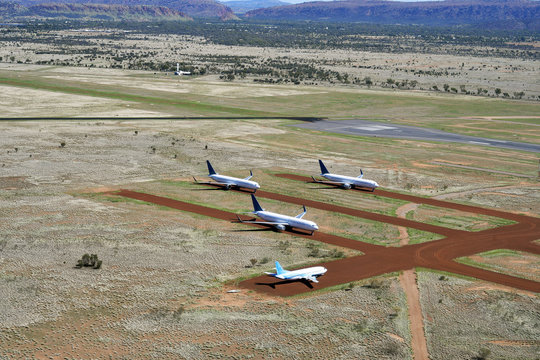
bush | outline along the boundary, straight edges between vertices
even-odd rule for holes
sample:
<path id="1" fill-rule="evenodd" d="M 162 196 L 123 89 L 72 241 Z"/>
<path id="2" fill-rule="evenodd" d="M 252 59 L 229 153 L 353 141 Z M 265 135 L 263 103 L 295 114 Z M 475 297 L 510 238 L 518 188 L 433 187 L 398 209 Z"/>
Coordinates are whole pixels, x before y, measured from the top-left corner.
<path id="1" fill-rule="evenodd" d="M 475 358 L 475 360 L 485 360 L 490 356 L 491 352 L 489 349 L 485 348 L 481 348 L 478 355 Z"/>
<path id="2" fill-rule="evenodd" d="M 377 278 L 376 279 L 372 279 L 367 285 L 364 286 L 373 289 L 377 289 L 382 287 L 384 283 L 385 282 L 381 279 Z"/>
<path id="3" fill-rule="evenodd" d="M 102 265 L 102 260 L 99 260 L 97 254 L 92 254 L 90 255 L 86 253 L 82 257 L 76 264 L 76 268 L 89 267 L 96 269 L 100 269 Z"/>

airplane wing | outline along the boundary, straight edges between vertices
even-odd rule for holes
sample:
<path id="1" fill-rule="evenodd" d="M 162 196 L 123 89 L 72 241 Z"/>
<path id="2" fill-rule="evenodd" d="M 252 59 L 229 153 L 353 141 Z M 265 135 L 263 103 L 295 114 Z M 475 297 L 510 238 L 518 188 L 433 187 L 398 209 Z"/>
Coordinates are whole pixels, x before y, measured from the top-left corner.
<path id="1" fill-rule="evenodd" d="M 315 179 L 312 175 L 313 182 L 318 183 L 333 185 L 342 185 L 344 184 L 343 182 L 327 181 L 323 180 L 319 180 Z"/>
<path id="2" fill-rule="evenodd" d="M 302 280 L 302 279 L 310 281 L 316 283 L 318 283 L 318 281 L 316 277 L 311 275 L 308 275 L 300 274 L 288 279 L 295 280 Z"/>
<path id="3" fill-rule="evenodd" d="M 269 222 L 265 221 L 247 220 L 243 220 L 241 219 L 237 216 L 238 221 L 242 223 L 256 224 L 271 225 L 279 225 L 288 226 L 289 224 L 285 222 Z"/>
<path id="4" fill-rule="evenodd" d="M 195 183 L 200 184 L 218 185 L 221 186 L 234 185 L 236 184 L 231 183 L 227 183 L 212 181 L 200 181 L 193 177 Z"/>

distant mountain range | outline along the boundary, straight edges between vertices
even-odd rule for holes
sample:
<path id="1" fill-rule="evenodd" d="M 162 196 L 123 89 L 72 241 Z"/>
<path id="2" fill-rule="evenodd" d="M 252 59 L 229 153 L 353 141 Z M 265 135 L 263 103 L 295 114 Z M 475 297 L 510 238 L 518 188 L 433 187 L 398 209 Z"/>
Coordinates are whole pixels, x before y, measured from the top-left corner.
<path id="1" fill-rule="evenodd" d="M 214 0 L 10 0 L 0 0 L 0 19 L 21 19 L 27 17 L 66 18 L 93 18 L 113 20 L 118 19 L 186 19 L 190 17 L 199 18 L 218 18 L 224 20 L 239 20 L 232 10 L 248 19 L 303 21 L 363 22 L 385 24 L 415 24 L 445 26 L 462 25 L 481 26 L 487 28 L 511 30 L 525 29 L 540 32 L 540 1 L 526 0 L 457 0 L 406 2 L 371 0 L 316 1 L 297 4 L 288 4 L 279 0 L 237 0 L 220 3 Z"/>
<path id="2" fill-rule="evenodd" d="M 81 19 L 122 20 L 149 20 L 153 19 L 174 20 L 191 20 L 191 18 L 179 11 L 164 7 L 141 5 L 126 6 L 122 5 L 86 4 L 69 4 L 53 3 L 32 5 L 28 7 L 15 3 L 4 3 L 0 2 L 0 19 L 13 19 L 15 20 L 27 18 L 58 18 Z"/>
<path id="3" fill-rule="evenodd" d="M 94 4 L 119 6 L 120 5 L 130 9 L 137 6 L 147 6 L 147 9 L 152 7 L 163 8 L 169 8 L 170 10 L 182 13 L 192 17 L 207 18 L 219 18 L 223 20 L 239 19 L 229 7 L 214 0 L 19 0 L 18 3 L 31 9 L 35 5 L 41 5 L 54 3 L 57 4 L 76 4 L 89 6 Z"/>
<path id="4" fill-rule="evenodd" d="M 233 10 L 235 14 L 243 14 L 251 10 L 263 8 L 274 7 L 279 6 L 290 5 L 290 2 L 284 2 L 277 0 L 234 0 L 232 1 L 220 1 L 224 4 L 229 7 Z"/>
<path id="5" fill-rule="evenodd" d="M 491 23 L 501 22 L 508 26 L 536 30 L 540 29 L 540 2 L 527 0 L 457 0 L 410 2 L 401 2 L 374 0 L 345 0 L 343 1 L 320 1 L 253 10 L 248 12 L 243 16 L 253 19 L 293 20 L 336 21 L 400 24 L 451 25 Z"/>

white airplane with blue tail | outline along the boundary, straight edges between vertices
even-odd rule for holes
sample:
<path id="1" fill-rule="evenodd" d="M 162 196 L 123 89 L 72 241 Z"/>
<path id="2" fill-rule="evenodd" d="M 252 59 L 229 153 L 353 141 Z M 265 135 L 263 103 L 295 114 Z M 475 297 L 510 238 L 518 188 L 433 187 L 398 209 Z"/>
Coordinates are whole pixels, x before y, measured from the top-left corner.
<path id="1" fill-rule="evenodd" d="M 281 279 L 286 280 L 305 280 L 313 282 L 318 283 L 317 277 L 324 275 L 327 271 L 326 267 L 318 266 L 301 269 L 289 271 L 284 269 L 277 260 L 275 263 L 276 273 L 265 272 L 265 274 Z"/>
<path id="2" fill-rule="evenodd" d="M 302 219 L 307 212 L 305 206 L 303 206 L 303 212 L 294 217 L 286 215 L 271 212 L 263 209 L 254 195 L 251 194 L 254 211 L 252 213 L 266 221 L 242 220 L 237 216 L 239 222 L 243 223 L 260 224 L 272 226 L 278 230 L 282 231 L 288 228 L 296 228 L 310 231 L 312 235 L 318 228 L 317 224 L 312 221 Z"/>
<path id="3" fill-rule="evenodd" d="M 206 163 L 208 168 L 209 174 L 208 176 L 215 182 L 199 182 L 194 176 L 193 178 L 196 183 L 223 186 L 227 190 L 233 187 L 240 188 L 251 189 L 255 191 L 261 187 L 257 182 L 249 180 L 254 176 L 250 169 L 250 176 L 243 179 L 238 178 L 219 174 L 214 170 L 210 162 L 207 159 Z"/>
<path id="4" fill-rule="evenodd" d="M 331 181 L 324 181 L 318 180 L 313 177 L 312 178 L 314 182 L 340 186 L 345 189 L 358 188 L 367 188 L 372 190 L 370 191 L 374 191 L 379 185 L 376 181 L 365 179 L 363 179 L 363 173 L 360 169 L 361 174 L 357 177 L 352 177 L 343 175 L 333 174 L 329 172 L 323 162 L 319 159 L 319 163 L 321 171 L 321 176 Z"/>

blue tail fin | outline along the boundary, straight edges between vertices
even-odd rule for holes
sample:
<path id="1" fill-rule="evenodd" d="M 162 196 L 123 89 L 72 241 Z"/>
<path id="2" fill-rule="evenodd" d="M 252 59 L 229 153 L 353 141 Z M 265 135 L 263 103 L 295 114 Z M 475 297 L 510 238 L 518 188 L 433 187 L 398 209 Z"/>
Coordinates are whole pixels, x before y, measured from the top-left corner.
<path id="1" fill-rule="evenodd" d="M 285 272 L 285 271 L 277 260 L 276 262 L 275 260 L 276 275 L 279 275 Z"/>
<path id="2" fill-rule="evenodd" d="M 207 161 L 208 172 L 209 170 L 209 175 L 212 175 L 217 174 L 213 168 L 210 162 L 207 159 L 206 163 Z"/>
<path id="3" fill-rule="evenodd" d="M 254 210 L 254 212 L 262 211 L 264 210 L 260 205 L 256 198 L 253 194 L 251 194 Z"/>
<path id="4" fill-rule="evenodd" d="M 321 175 L 328 174 L 329 172 L 324 164 L 320 159 L 319 162 L 321 170 Z"/>

